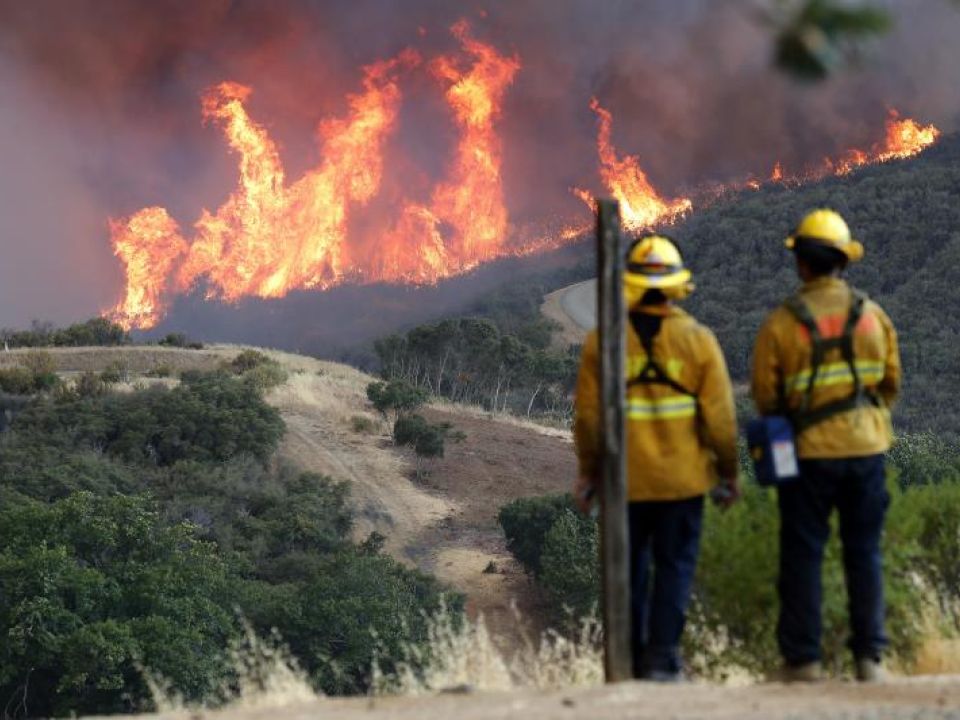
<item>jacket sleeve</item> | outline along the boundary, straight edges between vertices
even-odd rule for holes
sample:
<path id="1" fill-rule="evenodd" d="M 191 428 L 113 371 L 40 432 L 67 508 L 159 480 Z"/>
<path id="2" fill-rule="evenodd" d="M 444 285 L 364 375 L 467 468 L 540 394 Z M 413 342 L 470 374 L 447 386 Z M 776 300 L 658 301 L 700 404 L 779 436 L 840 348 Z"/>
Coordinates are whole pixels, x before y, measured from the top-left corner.
<path id="1" fill-rule="evenodd" d="M 600 425 L 599 368 L 598 340 L 596 332 L 592 332 L 588 336 L 583 346 L 576 390 L 575 405 L 574 437 L 578 459 L 580 475 L 594 478 L 598 475 L 601 450 Z"/>
<path id="2" fill-rule="evenodd" d="M 776 312 L 767 318 L 758 335 L 754 349 L 751 386 L 752 395 L 756 408 L 760 415 L 770 415 L 780 411 L 781 390 L 780 386 L 782 374 L 778 359 L 779 355 L 778 340 L 776 332 Z"/>
<path id="3" fill-rule="evenodd" d="M 723 478 L 735 478 L 738 471 L 737 428 L 733 390 L 726 363 L 722 351 L 716 338 L 712 332 L 704 328 L 702 339 L 703 374 L 698 395 L 698 399 L 703 425 L 704 440 L 717 456 L 719 474 Z"/>
<path id="4" fill-rule="evenodd" d="M 890 319 L 883 310 L 877 307 L 877 312 L 884 335 L 886 350 L 884 376 L 878 386 L 878 391 L 888 408 L 892 407 L 898 398 L 901 384 L 901 367 L 897 333 Z"/>

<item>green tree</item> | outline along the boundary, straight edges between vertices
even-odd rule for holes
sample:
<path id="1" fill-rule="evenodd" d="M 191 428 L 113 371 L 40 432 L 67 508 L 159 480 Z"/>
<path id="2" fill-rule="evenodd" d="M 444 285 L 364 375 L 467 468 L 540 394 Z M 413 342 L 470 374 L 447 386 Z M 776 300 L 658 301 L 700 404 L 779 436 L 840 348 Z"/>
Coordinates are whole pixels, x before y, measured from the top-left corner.
<path id="1" fill-rule="evenodd" d="M 414 412 L 426 402 L 429 396 L 425 390 L 415 386 L 404 380 L 391 380 L 387 382 L 375 382 L 368 385 L 366 390 L 368 399 L 381 414 L 386 418 L 389 413 L 393 413 L 395 422 L 401 417 Z"/>
<path id="2" fill-rule="evenodd" d="M 49 505 L 30 502 L 0 511 L 0 623 L 5 641 L 0 644 L 0 696 L 6 708 L 18 708 L 27 716 L 103 713 L 147 709 L 149 697 L 140 666 L 163 676 L 188 698 L 198 699 L 211 692 L 224 674 L 220 653 L 237 628 L 229 610 L 231 579 L 227 566 L 216 556 L 214 547 L 198 541 L 189 525 L 164 526 L 153 503 L 141 497 L 97 497 L 84 492 Z"/>

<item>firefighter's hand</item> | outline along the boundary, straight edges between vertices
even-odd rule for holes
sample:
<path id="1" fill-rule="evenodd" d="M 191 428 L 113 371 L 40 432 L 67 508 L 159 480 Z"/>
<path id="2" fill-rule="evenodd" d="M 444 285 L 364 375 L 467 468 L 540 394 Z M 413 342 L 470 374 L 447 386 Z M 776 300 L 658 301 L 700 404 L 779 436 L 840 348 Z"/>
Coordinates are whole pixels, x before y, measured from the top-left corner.
<path id="1" fill-rule="evenodd" d="M 738 476 L 730 478 L 723 478 L 720 482 L 711 492 L 711 500 L 722 510 L 726 510 L 737 502 L 742 495 L 742 491 Z"/>
<path id="2" fill-rule="evenodd" d="M 578 477 L 573 489 L 574 501 L 578 509 L 584 514 L 589 514 L 595 499 L 596 482 L 594 478 L 582 475 Z"/>

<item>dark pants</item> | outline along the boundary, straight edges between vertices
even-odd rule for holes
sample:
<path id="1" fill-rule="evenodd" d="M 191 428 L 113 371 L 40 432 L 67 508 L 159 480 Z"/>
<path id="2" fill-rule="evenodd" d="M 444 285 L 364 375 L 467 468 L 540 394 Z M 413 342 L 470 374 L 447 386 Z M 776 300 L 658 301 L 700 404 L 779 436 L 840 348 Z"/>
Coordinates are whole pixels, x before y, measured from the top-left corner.
<path id="1" fill-rule="evenodd" d="M 878 658 L 888 642 L 883 629 L 884 607 L 880 539 L 889 497 L 886 488 L 883 455 L 832 460 L 801 460 L 800 479 L 780 485 L 778 492 L 781 521 L 779 590 L 781 607 L 777 634 L 781 652 L 787 664 L 797 665 L 819 660 L 821 656 L 821 573 L 824 550 L 830 531 L 829 518 L 834 507 L 838 510 L 851 628 L 851 648 L 856 658 Z"/>
<path id="2" fill-rule="evenodd" d="M 675 501 L 633 502 L 629 504 L 629 523 L 631 550 L 631 578 L 632 594 L 634 673 L 636 677 L 644 677 L 653 672 L 677 673 L 682 669 L 679 644 L 685 621 L 685 613 L 690 596 L 699 549 L 703 509 L 703 495 L 690 499 Z M 650 587 L 651 555 L 653 568 L 652 593 Z"/>

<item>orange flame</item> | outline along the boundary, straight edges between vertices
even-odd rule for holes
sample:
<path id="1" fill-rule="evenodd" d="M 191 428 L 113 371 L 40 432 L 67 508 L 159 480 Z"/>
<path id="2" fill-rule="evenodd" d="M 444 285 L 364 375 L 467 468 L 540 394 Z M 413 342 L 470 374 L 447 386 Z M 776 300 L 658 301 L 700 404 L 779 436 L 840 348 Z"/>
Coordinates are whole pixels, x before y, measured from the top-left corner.
<path id="1" fill-rule="evenodd" d="M 508 218 L 503 199 L 501 175 L 501 143 L 494 127 L 506 91 L 520 67 L 519 58 L 502 56 L 492 47 L 473 39 L 467 21 L 460 21 L 450 29 L 474 62 L 468 71 L 461 70 L 454 57 L 441 57 L 430 63 L 434 76 L 448 84 L 445 95 L 461 133 L 454 161 L 448 173 L 448 179 L 434 190 L 429 207 L 408 203 L 396 225 L 386 236 L 382 245 L 382 253 L 371 279 L 434 282 L 442 277 L 467 271 L 481 263 L 505 254 L 504 244 L 507 238 Z M 450 228 L 452 235 L 444 240 L 439 230 L 441 222 Z"/>
<path id="2" fill-rule="evenodd" d="M 112 242 L 126 269 L 127 289 L 111 316 L 126 327 L 150 328 L 162 318 L 171 292 L 187 292 L 202 278 L 208 283 L 207 295 L 231 302 L 245 296 L 281 297 L 298 288 L 327 288 L 345 280 L 433 282 L 507 253 L 508 218 L 502 195 L 500 141 L 494 127 L 506 91 L 521 65 L 517 57 L 507 57 L 472 37 L 468 24 L 461 20 L 451 30 L 472 62 L 464 69 L 455 57 L 440 57 L 430 64 L 431 73 L 446 85 L 445 95 L 461 134 L 447 180 L 434 189 L 429 207 L 407 203 L 392 229 L 379 233 L 376 257 L 353 257 L 348 240 L 350 213 L 368 203 L 379 191 L 383 172 L 383 144 L 395 125 L 401 96 L 397 80 L 398 71 L 421 62 L 413 50 L 364 69 L 363 92 L 348 96 L 349 113 L 344 118 L 322 122 L 317 129 L 323 162 L 290 186 L 287 182 L 278 149 L 265 128 L 250 118 L 244 105 L 253 91 L 242 85 L 226 81 L 207 91 L 202 98 L 202 117 L 221 126 L 231 149 L 239 155 L 239 185 L 215 214 L 205 209 L 196 223 L 192 243 L 185 240 L 164 208 L 147 208 L 124 220 L 111 221 Z"/>
<path id="3" fill-rule="evenodd" d="M 418 64 L 419 56 L 408 50 L 394 59 L 365 67 L 362 93 L 348 96 L 349 113 L 346 118 L 322 122 L 317 129 L 325 160 L 288 187 L 277 148 L 264 127 L 251 120 L 243 104 L 251 94 L 250 88 L 226 81 L 206 92 L 202 99 L 203 120 L 221 123 L 230 147 L 240 156 L 240 185 L 214 214 L 204 209 L 195 226 L 196 234 L 190 246 L 177 234 L 176 224 L 163 208 L 146 208 L 124 221 L 110 222 L 114 250 L 126 265 L 127 283 L 126 295 L 111 315 L 125 327 L 152 327 L 164 315 L 167 291 L 186 292 L 202 277 L 209 282 L 208 296 L 234 301 L 246 295 L 277 298 L 296 288 L 325 287 L 344 278 L 342 260 L 350 210 L 369 201 L 379 188 L 382 172 L 381 145 L 395 123 L 400 101 L 397 71 Z"/>
<path id="4" fill-rule="evenodd" d="M 468 72 L 461 71 L 454 60 L 448 57 L 440 57 L 431 65 L 435 76 L 450 84 L 446 92 L 446 98 L 462 131 L 452 174 L 449 180 L 438 187 L 433 196 L 433 210 L 439 218 L 451 224 L 455 231 L 455 240 L 452 246 L 461 267 L 470 267 L 499 255 L 506 237 L 507 213 L 503 203 L 500 171 L 501 167 L 501 152 L 500 141 L 493 127 L 493 122 L 499 114 L 503 96 L 520 67 L 519 58 L 500 56 L 492 47 L 479 42 L 470 36 L 468 23 L 461 21 L 453 26 L 452 31 L 475 62 Z"/>
<path id="5" fill-rule="evenodd" d="M 915 156 L 936 142 L 942 132 L 933 125 L 922 125 L 910 118 L 901 119 L 896 109 L 890 109 L 885 125 L 884 138 L 867 149 L 852 148 L 836 158 L 825 157 L 820 167 L 800 173 L 790 178 L 785 178 L 780 162 L 776 164 L 771 181 L 799 183 L 819 179 L 828 175 L 844 176 L 863 166 Z"/>
<path id="6" fill-rule="evenodd" d="M 619 156 L 611 141 L 612 127 L 612 114 L 602 107 L 596 98 L 591 98 L 590 108 L 597 114 L 599 123 L 597 144 L 600 163 L 599 173 L 605 188 L 620 204 L 621 221 L 624 228 L 631 231 L 647 230 L 659 223 L 672 221 L 693 209 L 691 200 L 687 198 L 664 199 L 652 185 L 639 164 L 639 157 L 632 155 Z M 586 190 L 574 189 L 574 193 L 593 209 L 593 198 Z"/>
<path id="7" fill-rule="evenodd" d="M 113 316 L 127 328 L 132 327 L 149 327 L 156 323 L 166 309 L 166 299 L 170 289 L 170 275 L 176 264 L 188 251 L 189 247 L 181 235 L 177 224 L 163 207 L 150 207 L 141 210 L 125 222 L 110 220 L 110 229 L 114 246 L 114 254 L 121 260 L 126 272 L 126 287 L 125 294 Z"/>

